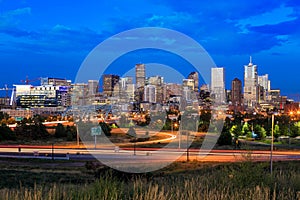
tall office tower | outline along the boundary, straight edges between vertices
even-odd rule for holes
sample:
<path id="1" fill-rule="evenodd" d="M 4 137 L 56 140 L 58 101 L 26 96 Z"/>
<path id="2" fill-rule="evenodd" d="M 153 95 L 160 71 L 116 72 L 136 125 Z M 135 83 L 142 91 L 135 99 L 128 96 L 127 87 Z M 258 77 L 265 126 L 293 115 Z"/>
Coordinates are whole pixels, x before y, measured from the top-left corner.
<path id="1" fill-rule="evenodd" d="M 188 75 L 188 79 L 193 79 L 194 81 L 194 91 L 197 92 L 198 92 L 199 88 L 199 77 L 198 72 L 192 72 Z"/>
<path id="2" fill-rule="evenodd" d="M 192 99 L 192 94 L 190 93 L 192 93 L 190 89 L 191 88 L 189 88 L 185 86 L 183 88 L 182 94 L 184 95 L 182 95 L 184 100 L 187 101 L 191 101 Z"/>
<path id="3" fill-rule="evenodd" d="M 242 81 L 237 78 L 236 78 L 232 81 L 231 88 L 232 88 L 231 91 L 231 98 L 232 104 L 235 108 L 235 110 L 238 106 L 242 106 Z"/>
<path id="4" fill-rule="evenodd" d="M 135 95 L 135 84 L 130 83 L 127 85 L 126 92 L 127 96 L 127 100 L 131 101 L 130 102 L 134 101 Z"/>
<path id="5" fill-rule="evenodd" d="M 183 79 L 183 84 L 182 85 L 183 87 L 187 87 L 189 90 L 194 91 L 195 87 L 195 83 L 193 79 Z"/>
<path id="6" fill-rule="evenodd" d="M 258 95 L 257 88 L 258 84 L 257 65 L 254 65 L 252 62 L 252 58 L 250 55 L 250 60 L 249 64 L 244 66 L 245 71 L 244 72 L 244 96 L 245 104 L 250 107 L 252 107 L 256 105 L 258 99 Z"/>
<path id="7" fill-rule="evenodd" d="M 148 84 L 150 85 L 154 85 L 156 88 L 156 103 L 162 103 L 163 101 L 163 85 L 164 81 L 163 77 L 159 76 L 152 76 L 147 79 Z"/>
<path id="8" fill-rule="evenodd" d="M 270 87 L 270 82 L 268 78 L 268 74 L 264 74 L 266 75 L 258 76 L 258 84 L 262 87 L 264 88 L 262 89 L 261 89 L 263 94 L 259 94 L 261 95 L 259 96 L 264 98 L 260 98 L 260 101 L 266 101 L 268 99 L 268 95 L 271 88 Z"/>
<path id="9" fill-rule="evenodd" d="M 224 103 L 226 102 L 225 87 L 225 77 L 224 68 L 222 67 L 218 68 L 218 67 L 216 68 L 212 68 L 211 75 L 211 94 L 214 98 L 216 103 Z"/>
<path id="10" fill-rule="evenodd" d="M 265 90 L 268 91 L 270 90 L 270 84 L 269 86 L 270 82 L 268 78 L 268 74 L 264 74 L 266 75 L 258 76 L 258 84 L 262 86 L 262 88 L 263 86 Z"/>
<path id="11" fill-rule="evenodd" d="M 88 94 L 91 95 L 96 95 L 98 93 L 99 89 L 99 81 L 97 80 L 88 80 Z"/>
<path id="12" fill-rule="evenodd" d="M 128 101 L 133 101 L 134 95 L 134 89 L 133 78 L 128 76 L 127 77 L 121 78 L 120 77 L 119 86 L 119 91 L 120 101 L 123 101 L 128 103 Z"/>
<path id="13" fill-rule="evenodd" d="M 72 97 L 71 95 L 72 105 L 81 106 L 86 105 L 87 103 L 88 88 L 88 84 L 84 83 L 74 83 L 76 84 L 72 84 L 72 90 L 71 88 Z"/>
<path id="14" fill-rule="evenodd" d="M 136 64 L 135 68 L 136 72 L 136 86 L 137 88 L 145 86 L 145 65 L 143 64 Z"/>
<path id="15" fill-rule="evenodd" d="M 163 101 L 167 102 L 168 100 L 169 102 L 170 97 L 173 96 L 181 96 L 182 94 L 182 89 L 183 89 L 181 84 L 171 83 L 165 83 L 163 86 Z"/>
<path id="16" fill-rule="evenodd" d="M 113 94 L 114 88 L 117 83 L 118 85 L 119 79 L 120 77 L 118 75 L 106 74 L 104 75 L 103 76 L 103 93 L 108 96 L 111 97 Z"/>
<path id="17" fill-rule="evenodd" d="M 146 85 L 144 91 L 144 101 L 148 101 L 150 103 L 156 103 L 156 86 L 154 85 Z"/>
<path id="18" fill-rule="evenodd" d="M 123 78 L 120 78 L 119 84 L 120 83 L 121 84 L 120 87 L 122 89 L 126 89 L 126 86 L 129 84 L 133 84 L 133 78 L 129 76 Z"/>

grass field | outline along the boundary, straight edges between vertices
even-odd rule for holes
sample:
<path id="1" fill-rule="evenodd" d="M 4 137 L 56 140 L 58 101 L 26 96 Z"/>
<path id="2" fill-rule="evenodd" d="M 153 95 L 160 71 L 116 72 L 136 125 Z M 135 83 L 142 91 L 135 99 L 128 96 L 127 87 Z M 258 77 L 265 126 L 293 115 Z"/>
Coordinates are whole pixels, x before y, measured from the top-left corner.
<path id="1" fill-rule="evenodd" d="M 176 162 L 161 170 L 145 174 L 129 174 L 123 173 L 109 169 L 94 161 L 62 161 L 30 160 L 0 159 L 0 199 L 23 199 L 25 200 L 38 199 L 128 199 L 143 200 L 148 199 L 158 199 L 162 200 L 169 199 L 289 199 L 300 199 L 300 161 L 286 162 L 278 162 L 274 163 L 274 172 L 272 177 L 269 172 L 269 163 L 255 163 L 248 159 L 241 163 L 220 164 L 216 163 L 184 162 Z"/>

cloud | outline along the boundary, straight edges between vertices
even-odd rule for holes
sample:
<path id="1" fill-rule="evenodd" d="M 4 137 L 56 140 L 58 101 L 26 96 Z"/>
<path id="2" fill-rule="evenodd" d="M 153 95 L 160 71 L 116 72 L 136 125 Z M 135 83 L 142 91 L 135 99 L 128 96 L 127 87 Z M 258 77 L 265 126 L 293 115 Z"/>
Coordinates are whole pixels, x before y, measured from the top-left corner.
<path id="1" fill-rule="evenodd" d="M 199 22 L 198 21 L 198 20 L 190 14 L 185 12 L 174 12 L 168 15 L 158 15 L 154 14 L 150 17 L 145 19 L 145 25 L 150 26 L 164 26 L 181 27 L 179 26 L 195 23 Z"/>
<path id="2" fill-rule="evenodd" d="M 63 52 L 67 53 L 76 52 L 89 51 L 93 49 L 99 42 L 103 40 L 104 36 L 93 31 L 89 29 L 84 28 L 80 29 L 73 29 L 69 27 L 58 24 L 50 29 L 46 29 L 35 31 L 28 31 L 13 27 L 0 28 L 0 33 L 6 36 L 2 43 L 5 47 L 12 50 L 19 50 L 31 52 L 48 53 L 52 53 Z"/>
<path id="3" fill-rule="evenodd" d="M 31 8 L 29 7 L 23 7 L 25 8 L 20 8 L 13 10 L 7 11 L 9 12 L 4 13 L 4 16 L 10 16 L 10 17 L 22 15 L 29 14 L 31 14 Z"/>
<path id="4" fill-rule="evenodd" d="M 297 33 L 298 35 L 300 32 L 300 28 L 299 26 L 300 22 L 300 18 L 297 18 L 297 19 L 289 21 L 271 25 L 254 26 L 250 26 L 247 28 L 251 31 L 256 32 L 263 34 L 278 35 L 288 35 Z"/>
<path id="5" fill-rule="evenodd" d="M 23 8 L 19 8 L 14 10 L 10 10 L 2 13 L 0 13 L 0 27 L 3 26 L 13 25 L 17 25 L 17 23 L 16 18 L 21 17 L 23 15 L 30 15 L 31 13 L 31 9 L 30 7 L 27 7 Z"/>
<path id="6" fill-rule="evenodd" d="M 103 40 L 115 34 L 129 29 L 150 26 L 169 28 L 179 31 L 195 39 L 210 52 L 224 55 L 235 54 L 246 54 L 255 53 L 273 48 L 273 47 L 283 45 L 292 34 L 297 34 L 299 30 L 298 26 L 299 22 L 296 12 L 297 7 L 292 7 L 294 2 L 289 0 L 279 1 L 271 1 L 267 0 L 255 1 L 241 1 L 229 0 L 225 2 L 222 0 L 217 0 L 212 2 L 194 1 L 188 2 L 164 0 L 149 4 L 149 2 L 145 3 L 146 7 L 144 12 L 138 11 L 138 13 L 126 12 L 125 5 L 113 8 L 119 13 L 113 15 L 109 14 L 108 10 L 104 12 L 99 21 L 98 27 L 102 27 L 95 32 L 92 28 L 67 26 L 64 22 L 60 21 L 51 27 L 47 26 L 39 27 L 36 24 L 33 31 L 16 25 L 17 23 L 15 19 L 18 16 L 31 14 L 31 8 L 27 7 L 9 11 L 0 15 L 0 19 L 4 18 L 11 23 L 3 24 L 0 20 L 0 33 L 5 34 L 10 36 L 10 40 L 16 45 L 20 44 L 25 48 L 27 43 L 27 48 L 32 50 L 49 51 L 67 50 L 72 52 L 77 51 L 85 51 L 90 50 Z M 268 18 L 268 16 L 277 16 L 277 20 L 264 20 L 262 17 Z M 175 42 L 165 38 L 165 43 L 171 43 Z M 278 37 L 286 34 L 286 38 Z M 142 6 L 143 2 L 139 2 L 139 6 Z M 152 12 L 149 12 L 151 6 Z"/>

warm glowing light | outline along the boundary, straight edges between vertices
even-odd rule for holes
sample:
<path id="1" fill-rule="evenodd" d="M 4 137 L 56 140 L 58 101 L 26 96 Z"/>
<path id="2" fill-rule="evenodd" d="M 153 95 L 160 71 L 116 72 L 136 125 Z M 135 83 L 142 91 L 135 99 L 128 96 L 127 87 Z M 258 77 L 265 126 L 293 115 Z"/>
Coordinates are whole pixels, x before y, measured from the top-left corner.
<path id="1" fill-rule="evenodd" d="M 289 114 L 292 115 L 294 114 L 291 110 Z"/>

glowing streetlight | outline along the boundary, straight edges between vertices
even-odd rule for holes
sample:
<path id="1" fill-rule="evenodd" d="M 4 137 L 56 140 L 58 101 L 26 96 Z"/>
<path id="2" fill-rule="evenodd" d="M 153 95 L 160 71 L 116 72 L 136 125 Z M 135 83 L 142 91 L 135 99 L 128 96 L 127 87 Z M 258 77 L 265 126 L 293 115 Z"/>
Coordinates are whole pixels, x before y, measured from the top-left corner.
<path id="1" fill-rule="evenodd" d="M 172 126 L 172 134 L 174 129 L 176 130 L 178 127 L 178 123 L 175 122 Z M 181 144 L 180 131 L 178 131 L 178 136 L 179 144 L 179 148 L 178 146 L 179 150 L 181 148 L 180 145 L 181 146 L 180 142 Z"/>

